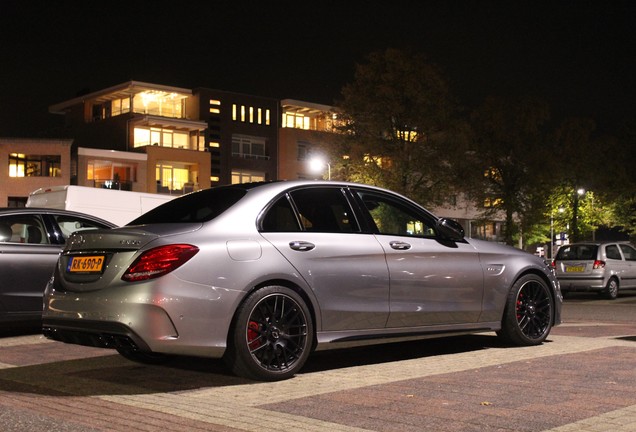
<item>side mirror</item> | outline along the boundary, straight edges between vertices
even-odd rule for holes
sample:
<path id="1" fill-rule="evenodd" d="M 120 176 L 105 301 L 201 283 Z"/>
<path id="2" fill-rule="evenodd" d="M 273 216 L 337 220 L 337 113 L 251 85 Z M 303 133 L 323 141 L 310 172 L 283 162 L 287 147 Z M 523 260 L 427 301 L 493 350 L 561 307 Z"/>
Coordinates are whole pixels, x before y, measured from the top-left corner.
<path id="1" fill-rule="evenodd" d="M 445 238 L 449 240 L 456 241 L 460 241 L 464 239 L 465 232 L 462 226 L 456 221 L 451 219 L 441 218 L 437 220 L 437 228 L 439 233 Z"/>

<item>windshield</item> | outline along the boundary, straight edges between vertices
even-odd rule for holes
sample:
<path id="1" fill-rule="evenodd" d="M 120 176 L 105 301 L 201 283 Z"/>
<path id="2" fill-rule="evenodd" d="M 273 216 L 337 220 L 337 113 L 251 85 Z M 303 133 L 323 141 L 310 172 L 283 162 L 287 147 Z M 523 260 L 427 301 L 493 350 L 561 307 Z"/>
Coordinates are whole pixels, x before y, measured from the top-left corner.
<path id="1" fill-rule="evenodd" d="M 134 225 L 167 223 L 208 222 L 221 214 L 241 199 L 247 192 L 245 188 L 231 186 L 208 189 L 188 194 L 182 197 L 171 200 L 155 208 L 144 214 L 127 224 L 129 226 Z"/>

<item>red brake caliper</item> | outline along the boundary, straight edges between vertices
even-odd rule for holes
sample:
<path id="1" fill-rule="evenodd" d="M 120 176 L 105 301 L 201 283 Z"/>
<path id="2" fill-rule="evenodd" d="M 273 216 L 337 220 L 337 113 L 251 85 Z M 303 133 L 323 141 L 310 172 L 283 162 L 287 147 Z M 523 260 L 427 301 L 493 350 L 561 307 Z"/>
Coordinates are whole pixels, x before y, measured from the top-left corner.
<path id="1" fill-rule="evenodd" d="M 261 347 L 261 341 L 258 340 L 259 336 L 259 324 L 254 321 L 249 321 L 248 326 L 247 335 L 248 343 L 251 349 L 255 349 Z"/>
<path id="2" fill-rule="evenodd" d="M 516 306 L 516 316 L 518 321 L 520 320 L 521 316 L 521 311 L 523 303 L 522 296 L 523 298 L 523 294 L 520 294 L 517 301 Z"/>

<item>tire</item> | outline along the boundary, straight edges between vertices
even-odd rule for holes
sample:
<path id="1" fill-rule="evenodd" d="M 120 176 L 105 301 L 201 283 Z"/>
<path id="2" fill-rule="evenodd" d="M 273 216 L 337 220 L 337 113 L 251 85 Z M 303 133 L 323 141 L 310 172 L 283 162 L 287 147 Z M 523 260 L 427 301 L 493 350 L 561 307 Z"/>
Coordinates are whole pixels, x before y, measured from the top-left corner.
<path id="1" fill-rule="evenodd" d="M 547 285 L 539 276 L 528 274 L 517 280 L 509 292 L 502 320 L 502 328 L 497 334 L 503 341 L 519 346 L 529 346 L 541 344 L 547 338 L 552 326 L 554 310 L 553 298 Z"/>
<path id="2" fill-rule="evenodd" d="M 313 326 L 309 310 L 301 297 L 293 290 L 280 286 L 270 286 L 259 289 L 248 296 L 238 309 L 228 337 L 228 345 L 224 358 L 225 363 L 236 375 L 253 380 L 266 381 L 276 381 L 290 378 L 300 370 L 306 361 L 311 351 L 313 334 Z"/>
<path id="3" fill-rule="evenodd" d="M 610 300 L 615 300 L 618 296 L 619 288 L 619 284 L 617 279 L 613 277 L 608 281 L 608 282 L 603 292 L 604 297 Z"/>
<path id="4" fill-rule="evenodd" d="M 170 356 L 161 353 L 143 352 L 135 350 L 122 348 L 117 348 L 118 353 L 125 358 L 134 362 L 153 365 L 157 365 L 166 363 L 170 358 Z"/>

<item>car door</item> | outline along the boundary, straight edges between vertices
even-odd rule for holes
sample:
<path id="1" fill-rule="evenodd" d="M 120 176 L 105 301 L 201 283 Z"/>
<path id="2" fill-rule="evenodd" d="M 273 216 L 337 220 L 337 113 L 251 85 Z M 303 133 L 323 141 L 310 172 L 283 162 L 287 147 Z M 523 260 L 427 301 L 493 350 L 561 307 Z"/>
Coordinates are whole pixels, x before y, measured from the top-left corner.
<path id="1" fill-rule="evenodd" d="M 46 284 L 53 272 L 54 267 L 61 249 L 61 245 L 51 244 L 42 216 L 34 214 L 12 214 L 0 216 L 0 232 L 7 233 L 0 238 L 0 315 L 6 319 L 25 317 L 36 317 L 41 314 L 43 292 Z"/>
<path id="2" fill-rule="evenodd" d="M 303 188 L 294 190 L 276 200 L 268 209 L 262 220 L 261 235 L 268 241 L 290 262 L 311 288 L 320 305 L 321 331 L 334 331 L 384 328 L 389 314 L 389 277 L 384 251 L 373 234 L 363 234 L 342 188 L 325 186 Z"/>
<path id="3" fill-rule="evenodd" d="M 385 251 L 390 275 L 390 313 L 387 327 L 406 327 L 477 322 L 482 310 L 484 279 L 479 257 L 472 246 L 465 242 L 449 242 L 440 240 L 435 231 L 435 218 L 411 203 L 388 193 L 363 189 L 353 189 L 366 209 L 377 228 L 377 239 Z"/>
<path id="4" fill-rule="evenodd" d="M 619 244 L 622 253 L 625 260 L 625 272 L 623 276 L 621 282 L 621 288 L 632 288 L 636 287 L 636 250 L 633 246 L 626 244 Z"/>

